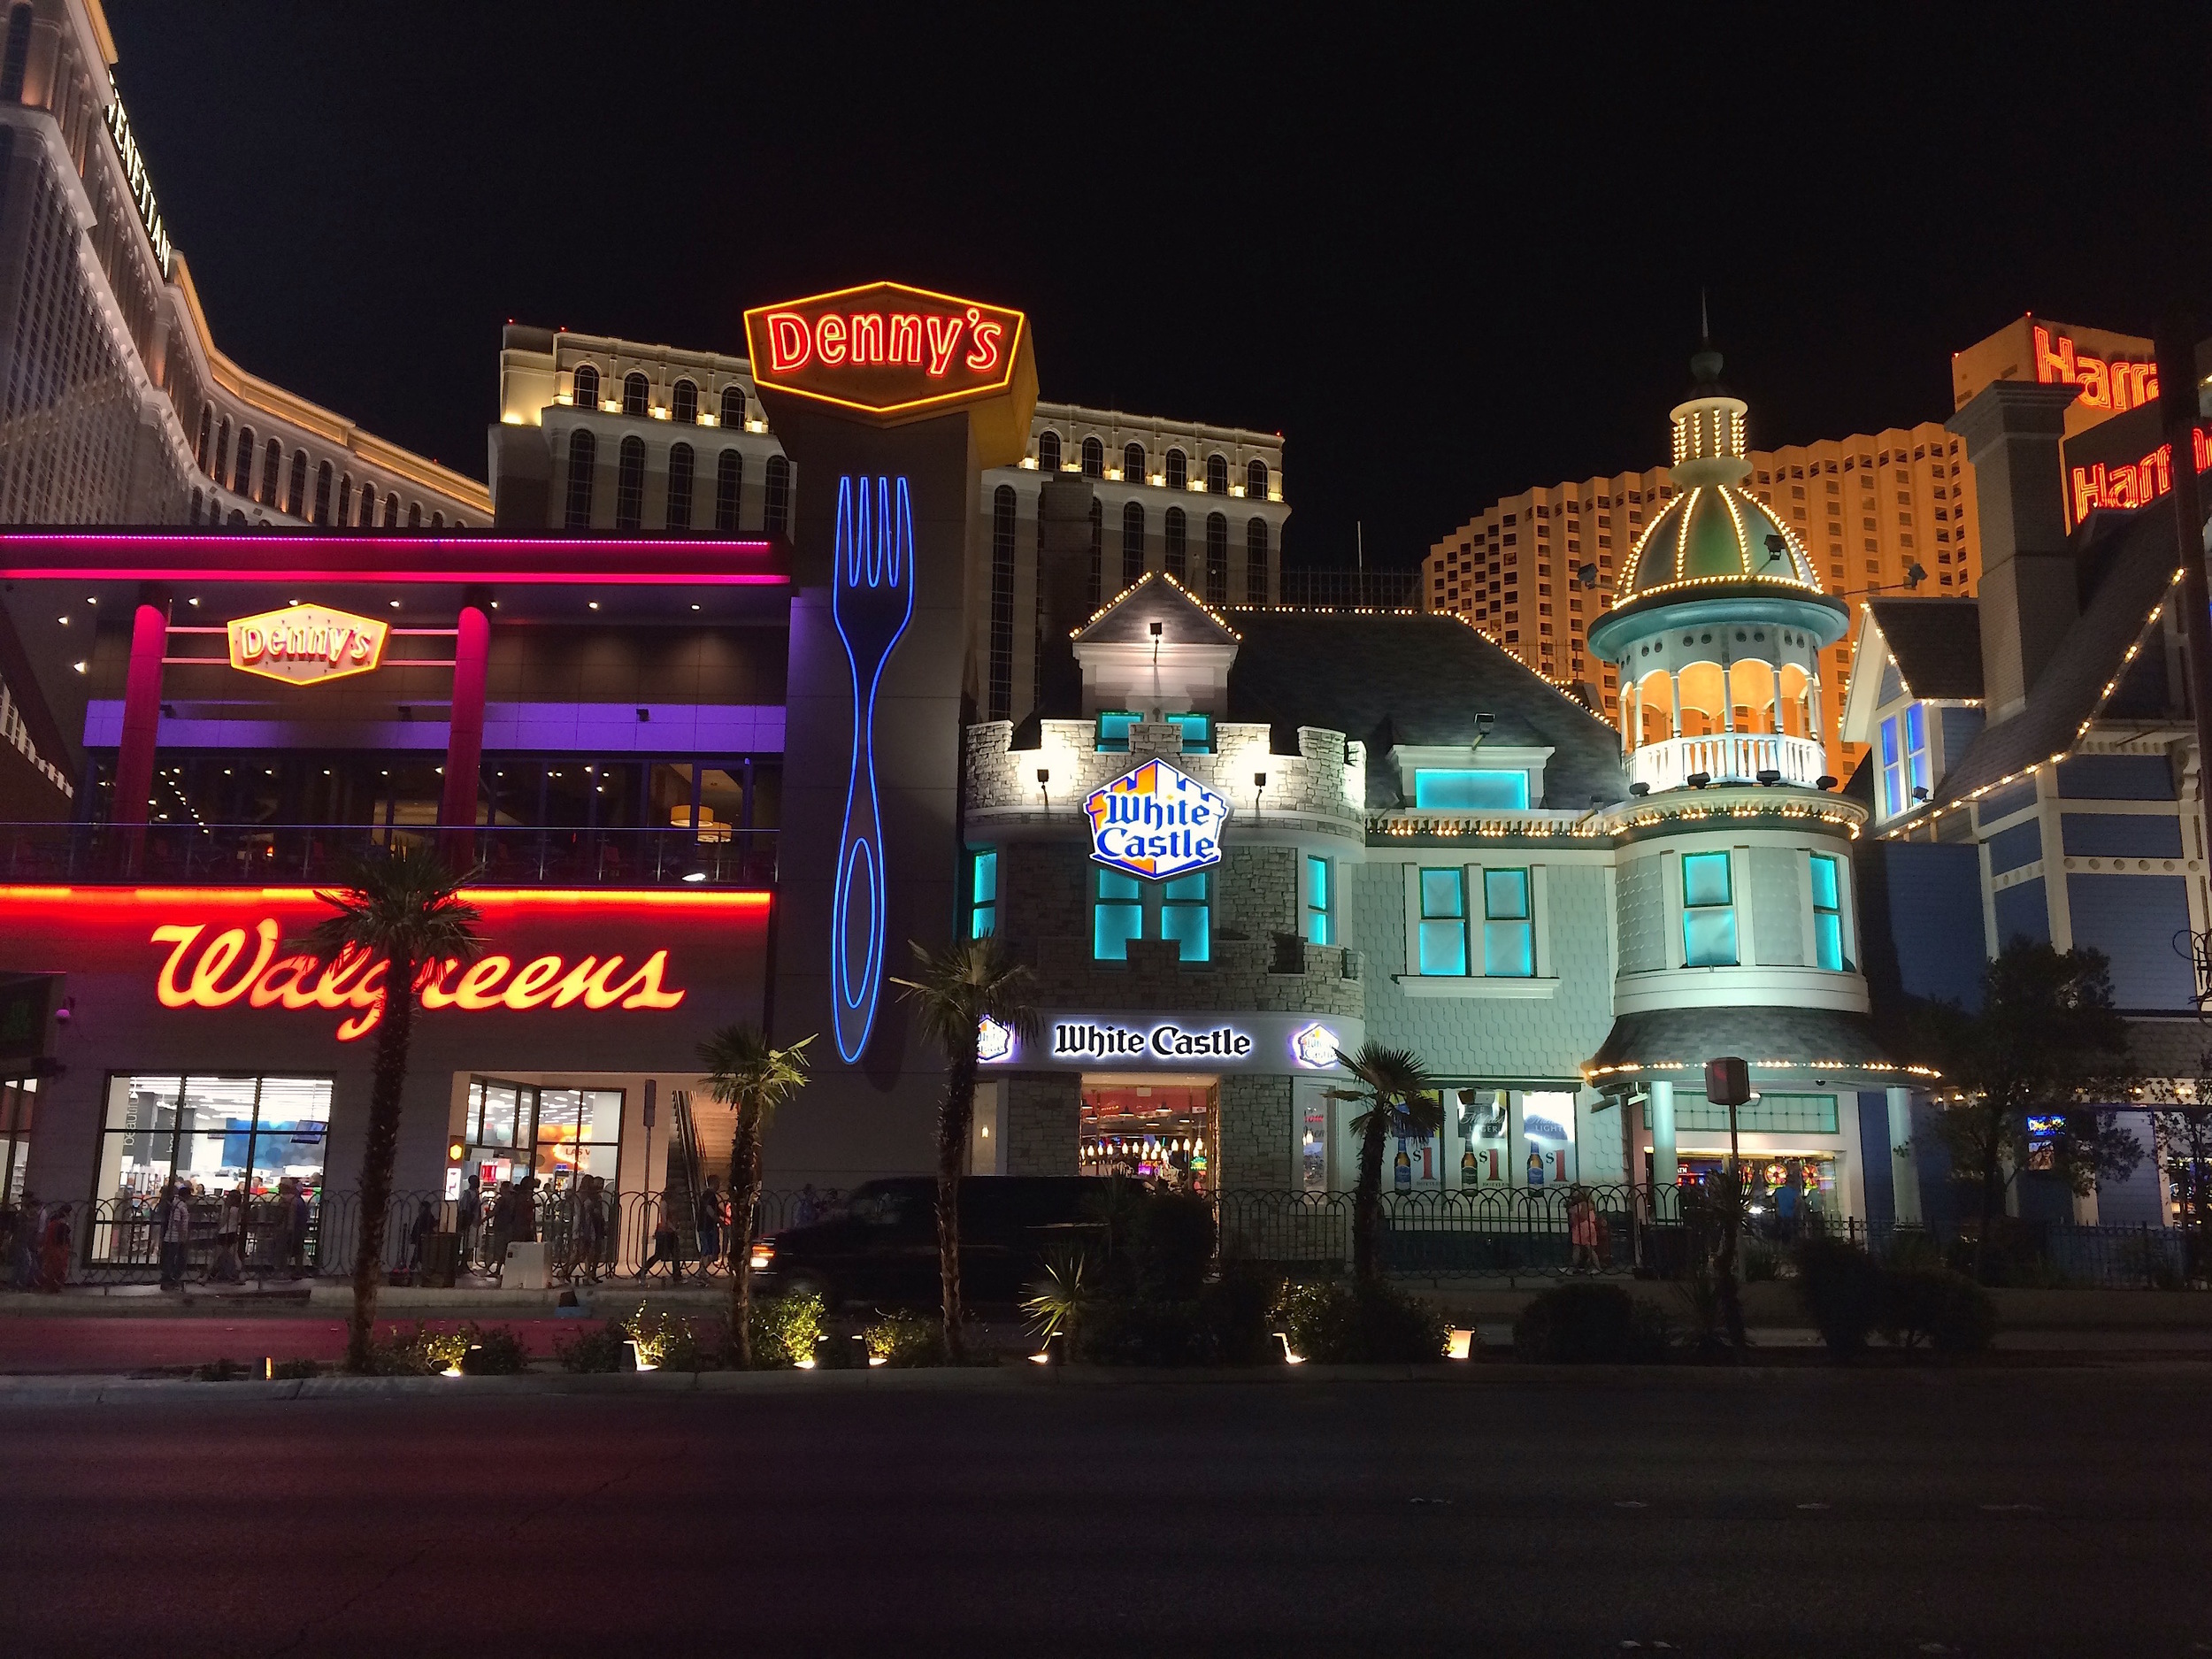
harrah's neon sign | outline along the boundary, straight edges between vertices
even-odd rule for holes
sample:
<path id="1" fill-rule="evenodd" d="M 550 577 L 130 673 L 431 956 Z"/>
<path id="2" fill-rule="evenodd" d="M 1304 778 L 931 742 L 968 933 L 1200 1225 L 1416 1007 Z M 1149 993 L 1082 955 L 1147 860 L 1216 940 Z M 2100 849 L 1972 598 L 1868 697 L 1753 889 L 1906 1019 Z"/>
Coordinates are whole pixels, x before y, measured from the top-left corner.
<path id="1" fill-rule="evenodd" d="M 2078 400 L 2085 407 L 2118 413 L 2157 399 L 2160 391 L 2155 362 L 2101 357 L 2078 351 L 2074 339 L 2062 334 L 2055 336 L 2040 324 L 2032 326 L 2033 352 L 2039 384 L 2071 384 L 2080 388 Z"/>
<path id="2" fill-rule="evenodd" d="M 379 1025 L 386 1010 L 388 961 L 350 950 L 326 963 L 312 954 L 279 954 L 281 928 L 276 919 L 264 918 L 251 926 L 224 928 L 202 943 L 208 924 L 167 924 L 152 929 L 151 943 L 172 947 L 157 980 L 156 997 L 165 1009 L 220 1009 L 241 1003 L 254 1009 L 317 1010 L 348 1015 L 335 1031 L 340 1042 L 355 1041 Z M 680 1006 L 687 993 L 663 987 L 669 953 L 664 947 L 620 979 L 624 956 L 583 956 L 572 967 L 560 956 L 540 956 L 518 968 L 509 955 L 487 955 L 465 968 L 453 958 L 423 965 L 415 986 L 425 1010 L 530 1011 L 540 1009 L 666 1010 Z"/>
<path id="3" fill-rule="evenodd" d="M 2145 506 L 2171 490 L 2171 444 L 2163 444 L 2137 462 L 2111 465 L 2102 462 L 2070 467 L 2070 496 L 2074 521 L 2078 523 L 2093 510 L 2130 510 Z M 2212 469 L 2212 436 L 2204 427 L 2192 427 L 2193 464 L 2200 475 Z"/>

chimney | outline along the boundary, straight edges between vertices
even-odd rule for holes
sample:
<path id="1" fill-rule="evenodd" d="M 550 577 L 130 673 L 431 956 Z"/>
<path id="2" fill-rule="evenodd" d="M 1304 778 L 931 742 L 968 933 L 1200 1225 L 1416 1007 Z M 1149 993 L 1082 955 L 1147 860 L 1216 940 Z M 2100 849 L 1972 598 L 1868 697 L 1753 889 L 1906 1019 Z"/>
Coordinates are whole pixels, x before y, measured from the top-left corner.
<path id="1" fill-rule="evenodd" d="M 1994 725 L 2017 712 L 2079 611 L 2077 566 L 2065 526 L 2061 449 L 2066 411 L 2078 394 L 2078 387 L 1999 380 L 1986 387 L 1947 422 L 1947 429 L 1965 439 L 1967 457 L 1974 467 L 1983 557 L 1978 610 L 1986 718 Z"/>

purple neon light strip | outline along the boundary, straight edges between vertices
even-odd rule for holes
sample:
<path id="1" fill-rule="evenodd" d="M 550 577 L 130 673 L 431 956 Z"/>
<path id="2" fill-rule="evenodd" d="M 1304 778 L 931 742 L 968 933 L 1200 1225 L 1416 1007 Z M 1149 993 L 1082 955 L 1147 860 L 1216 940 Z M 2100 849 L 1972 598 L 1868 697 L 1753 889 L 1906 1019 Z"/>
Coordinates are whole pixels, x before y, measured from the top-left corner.
<path id="1" fill-rule="evenodd" d="M 491 580 L 557 585 L 664 586 L 787 586 L 787 573 L 758 566 L 774 560 L 776 545 L 767 541 L 678 541 L 618 538 L 295 536 L 250 535 L 204 536 L 100 533 L 86 534 L 12 534 L 0 539 L 0 577 L 16 580 L 138 580 L 181 576 L 206 581 L 351 581 L 439 584 Z M 257 559 L 311 546 L 322 563 L 259 565 Z M 419 565 L 349 565 L 346 556 L 388 561 L 403 552 L 420 558 Z M 729 569 L 733 556 L 755 568 Z M 73 554 L 83 562 L 55 562 Z"/>

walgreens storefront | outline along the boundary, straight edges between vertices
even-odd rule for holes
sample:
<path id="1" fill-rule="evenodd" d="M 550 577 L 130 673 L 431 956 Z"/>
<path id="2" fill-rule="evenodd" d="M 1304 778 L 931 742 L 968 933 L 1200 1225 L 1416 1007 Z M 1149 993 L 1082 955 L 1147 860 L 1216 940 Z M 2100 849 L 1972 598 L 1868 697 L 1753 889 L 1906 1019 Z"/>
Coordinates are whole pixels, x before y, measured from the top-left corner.
<path id="1" fill-rule="evenodd" d="M 84 1267 L 140 1265 L 153 1259 L 152 1209 L 172 1179 L 186 1185 L 199 1255 L 224 1231 L 242 1234 L 241 1255 L 250 1270 L 314 1269 L 348 1228 L 366 1131 L 375 1032 L 385 1013 L 381 962 L 326 959 L 303 941 L 328 908 L 304 887 L 1 887 L 0 972 L 46 976 L 46 1027 L 35 1051 L 17 1064 L 35 1083 L 25 1202 L 90 1201 L 73 1246 Z M 754 890 L 636 891 L 479 888 L 468 895 L 482 914 L 483 952 L 472 964 L 449 964 L 425 990 L 415 1025 L 395 1172 L 399 1230 L 426 1204 L 449 1203 L 472 1174 L 488 1201 L 502 1184 L 526 1188 L 540 1213 L 557 1214 L 588 1176 L 618 1222 L 668 1185 L 672 1146 L 694 1157 L 718 1109 L 695 1096 L 698 1043 L 719 1024 L 762 1018 L 770 895 Z"/>

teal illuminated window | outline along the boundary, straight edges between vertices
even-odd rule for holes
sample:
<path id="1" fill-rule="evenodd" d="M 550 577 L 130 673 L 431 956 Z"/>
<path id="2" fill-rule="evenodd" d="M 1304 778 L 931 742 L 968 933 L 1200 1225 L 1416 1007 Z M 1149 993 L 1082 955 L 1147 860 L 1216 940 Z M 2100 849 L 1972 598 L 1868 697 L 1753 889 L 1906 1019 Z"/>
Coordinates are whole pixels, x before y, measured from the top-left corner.
<path id="1" fill-rule="evenodd" d="M 1451 810 L 1526 810 L 1529 804 L 1527 772 L 1517 770 L 1420 770 L 1414 773 L 1416 808 Z"/>
<path id="2" fill-rule="evenodd" d="M 1177 713 L 1164 716 L 1166 722 L 1179 726 L 1182 735 L 1182 746 L 1184 753 L 1210 753 L 1212 749 L 1211 720 L 1210 716 L 1201 713 Z"/>
<path id="3" fill-rule="evenodd" d="M 1839 861 L 1832 856 L 1815 855 L 1810 859 L 1816 965 L 1824 970 L 1842 971 L 1847 968 L 1843 942 Z"/>
<path id="4" fill-rule="evenodd" d="M 1131 730 L 1142 718 L 1141 714 L 1130 711 L 1102 711 L 1097 718 L 1096 752 L 1129 753 Z"/>
<path id="5" fill-rule="evenodd" d="M 1484 937 L 1484 972 L 1486 977 L 1532 977 L 1534 973 L 1532 912 L 1531 905 L 1530 874 L 1526 869 L 1484 869 L 1483 877 L 1485 915 Z"/>
<path id="6" fill-rule="evenodd" d="M 1096 884 L 1094 908 L 1094 959 L 1125 961 L 1127 941 L 1143 937 L 1143 895 L 1137 877 L 1096 866 L 1094 872 Z"/>
<path id="7" fill-rule="evenodd" d="M 1463 869 L 1423 869 L 1419 872 L 1420 918 L 1418 922 L 1417 956 L 1421 975 L 1465 976 L 1468 969 L 1467 911 Z"/>
<path id="8" fill-rule="evenodd" d="M 1308 856 L 1306 861 L 1305 906 L 1307 919 L 1307 938 L 1311 943 L 1326 946 L 1333 942 L 1333 873 L 1329 859 L 1322 856 Z"/>
<path id="9" fill-rule="evenodd" d="M 976 851 L 972 857 L 970 938 L 980 939 L 995 934 L 997 902 L 997 852 L 994 848 Z"/>
<path id="10" fill-rule="evenodd" d="M 1686 966 L 1736 966 L 1737 942 L 1729 853 L 1686 854 L 1681 860 L 1684 891 L 1684 948 Z"/>
<path id="11" fill-rule="evenodd" d="M 1209 962 L 1210 952 L 1210 873 L 1202 872 L 1167 880 L 1162 890 L 1161 937 L 1177 942 L 1181 962 Z"/>

